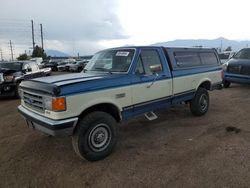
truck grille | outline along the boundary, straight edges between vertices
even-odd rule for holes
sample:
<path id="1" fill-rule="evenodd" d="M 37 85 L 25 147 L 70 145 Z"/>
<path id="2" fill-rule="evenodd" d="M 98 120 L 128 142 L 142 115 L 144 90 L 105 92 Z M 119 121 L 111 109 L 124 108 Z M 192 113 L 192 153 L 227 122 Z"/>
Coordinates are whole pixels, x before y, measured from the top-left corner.
<path id="1" fill-rule="evenodd" d="M 249 75 L 250 77 L 250 66 L 236 65 L 228 65 L 228 70 L 227 68 L 228 73 L 236 74 Z"/>
<path id="2" fill-rule="evenodd" d="M 24 91 L 23 92 L 23 100 L 26 106 L 31 108 L 32 109 L 33 109 L 40 112 L 44 112 L 45 110 L 43 97 L 39 95 L 31 93 Z"/>
<path id="3" fill-rule="evenodd" d="M 229 63 L 227 71 L 230 73 L 235 74 L 240 74 L 240 66 L 238 65 L 230 65 Z"/>
<path id="4" fill-rule="evenodd" d="M 249 75 L 250 77 L 250 66 L 242 66 L 241 69 L 241 74 L 245 75 Z"/>

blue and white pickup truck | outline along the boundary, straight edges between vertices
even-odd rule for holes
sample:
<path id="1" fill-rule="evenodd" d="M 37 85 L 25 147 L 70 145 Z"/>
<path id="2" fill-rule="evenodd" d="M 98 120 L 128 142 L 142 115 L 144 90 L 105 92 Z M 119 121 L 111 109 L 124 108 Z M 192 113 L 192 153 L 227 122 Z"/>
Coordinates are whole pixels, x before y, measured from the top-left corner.
<path id="1" fill-rule="evenodd" d="M 203 115 L 208 111 L 209 105 L 209 99 L 208 90 L 221 87 L 221 67 L 217 52 L 213 49 L 183 48 L 170 48 L 148 46 L 144 47 L 125 47 L 109 49 L 96 53 L 81 73 L 62 75 L 43 78 L 38 78 L 33 80 L 22 82 L 20 86 L 21 104 L 18 108 L 19 111 L 26 120 L 28 126 L 53 136 L 60 135 L 72 135 L 72 141 L 74 149 L 78 155 L 82 158 L 93 161 L 102 159 L 109 155 L 117 142 L 117 123 L 130 118 L 143 114 L 150 120 L 157 118 L 154 111 L 163 108 L 171 107 L 177 104 L 183 103 L 189 103 L 191 111 L 194 115 L 199 116 Z"/>

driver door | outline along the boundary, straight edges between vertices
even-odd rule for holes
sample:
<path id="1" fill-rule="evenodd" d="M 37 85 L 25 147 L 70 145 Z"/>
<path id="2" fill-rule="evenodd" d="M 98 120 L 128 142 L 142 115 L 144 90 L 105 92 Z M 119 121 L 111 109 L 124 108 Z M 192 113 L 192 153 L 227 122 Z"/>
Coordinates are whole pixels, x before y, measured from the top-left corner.
<path id="1" fill-rule="evenodd" d="M 159 49 L 153 49 L 142 49 L 140 53 L 135 71 L 135 77 L 132 89 L 132 95 L 133 111 L 135 115 L 143 113 L 154 110 L 163 106 L 170 105 L 170 99 L 172 92 L 172 81 L 169 70 L 163 70 L 168 68 L 162 64 L 163 60 L 163 56 L 160 56 L 160 52 Z"/>

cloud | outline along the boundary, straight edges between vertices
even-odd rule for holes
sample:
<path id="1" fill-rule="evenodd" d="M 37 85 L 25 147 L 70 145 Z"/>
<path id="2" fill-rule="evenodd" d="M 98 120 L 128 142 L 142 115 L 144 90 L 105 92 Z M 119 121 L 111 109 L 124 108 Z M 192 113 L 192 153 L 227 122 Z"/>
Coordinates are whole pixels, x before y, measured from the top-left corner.
<path id="1" fill-rule="evenodd" d="M 115 0 L 70 0 L 45 0 L 41 1 L 27 0 L 1 0 L 1 6 L 2 10 L 0 13 L 0 38 L 8 40 L 11 39 L 16 42 L 16 44 L 26 43 L 30 47 L 32 46 L 31 39 L 31 25 L 30 20 L 33 19 L 35 24 L 35 40 L 37 44 L 40 44 L 40 37 L 39 24 L 42 23 L 43 25 L 45 43 L 45 47 L 54 48 L 59 48 L 59 50 L 65 50 L 65 52 L 71 52 L 75 47 L 75 51 L 86 51 L 82 53 L 91 53 L 103 47 L 97 43 L 100 41 L 107 40 L 119 40 L 128 38 L 124 32 L 116 12 L 118 5 Z"/>

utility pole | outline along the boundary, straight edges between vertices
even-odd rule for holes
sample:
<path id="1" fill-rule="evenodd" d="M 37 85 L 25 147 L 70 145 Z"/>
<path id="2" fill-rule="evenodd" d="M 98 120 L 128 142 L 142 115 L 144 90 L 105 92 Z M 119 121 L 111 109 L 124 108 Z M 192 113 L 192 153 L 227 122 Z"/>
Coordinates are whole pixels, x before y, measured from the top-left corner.
<path id="1" fill-rule="evenodd" d="M 12 43 L 10 39 L 10 44 L 11 56 L 11 60 L 13 61 L 14 60 L 13 56 L 13 52 Z"/>
<path id="2" fill-rule="evenodd" d="M 222 53 L 222 40 L 219 42 L 221 42 L 220 47 Z"/>
<path id="3" fill-rule="evenodd" d="M 41 41 L 42 49 L 44 49 L 43 40 L 43 29 L 42 24 L 40 24 L 41 36 Z"/>
<path id="4" fill-rule="evenodd" d="M 35 49 L 35 45 L 34 34 L 34 27 L 33 20 L 31 20 L 32 30 L 32 38 L 33 50 Z"/>

